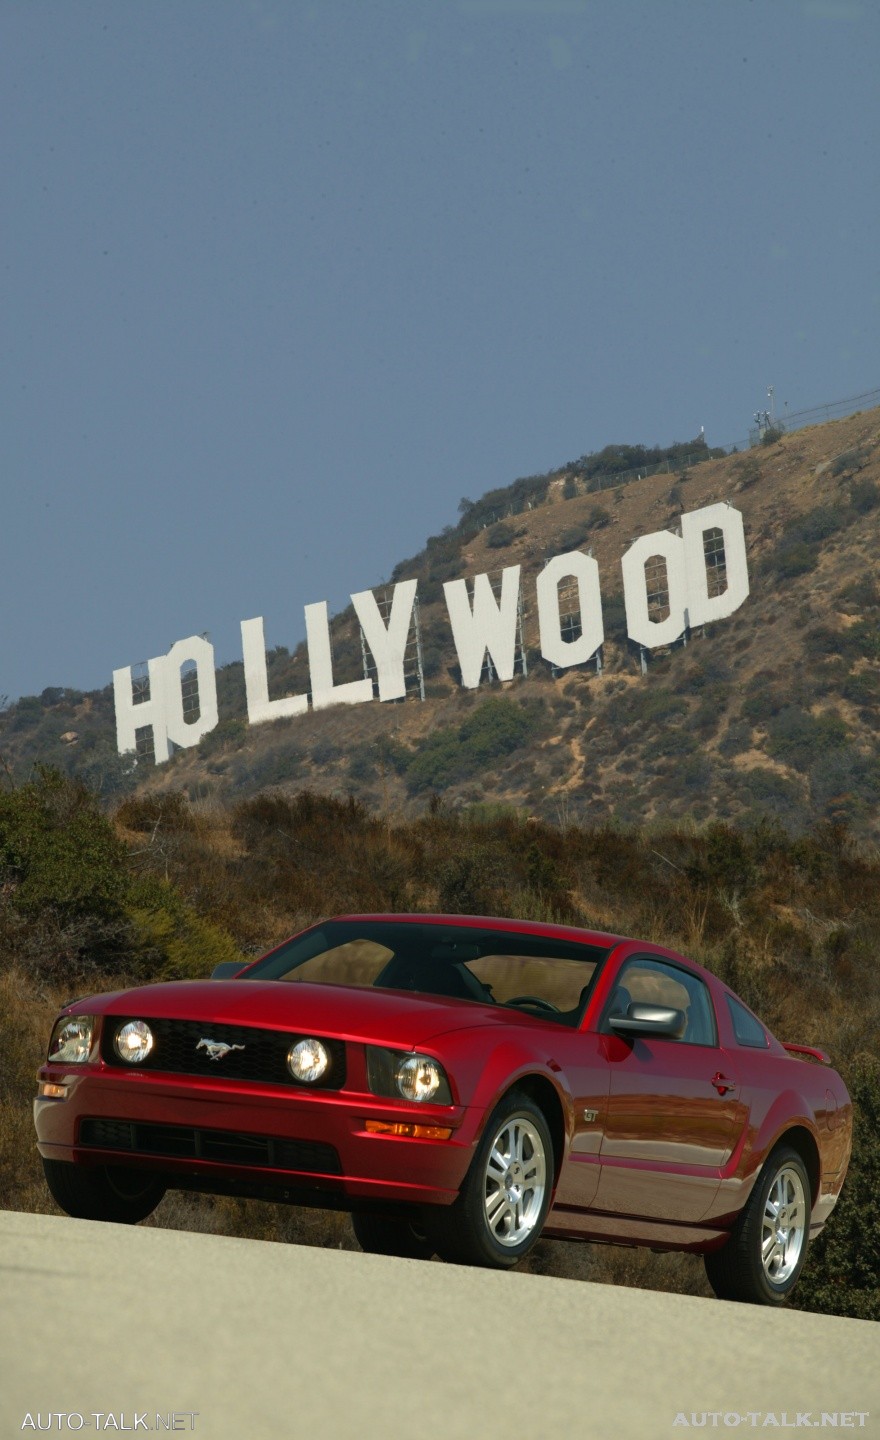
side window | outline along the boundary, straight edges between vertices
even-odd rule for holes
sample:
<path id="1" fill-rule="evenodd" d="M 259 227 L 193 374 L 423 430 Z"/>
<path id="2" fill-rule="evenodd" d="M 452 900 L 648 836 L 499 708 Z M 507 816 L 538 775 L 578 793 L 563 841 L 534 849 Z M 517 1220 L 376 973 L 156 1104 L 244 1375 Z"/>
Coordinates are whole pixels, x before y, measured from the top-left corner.
<path id="1" fill-rule="evenodd" d="M 745 1006 L 729 994 L 725 996 L 733 1027 L 736 1040 L 738 1044 L 753 1048 L 767 1048 L 769 1044 L 767 1035 L 763 1027 Z"/>
<path id="2" fill-rule="evenodd" d="M 685 1029 L 678 1042 L 711 1046 L 718 1044 L 711 999 L 707 987 L 699 978 L 688 971 L 658 959 L 645 957 L 627 962 L 620 973 L 617 987 L 611 998 L 603 1028 L 607 1030 L 607 1018 L 614 1013 L 626 1013 L 629 1003 L 645 1003 L 666 1006 L 684 1011 L 686 1018 Z"/>

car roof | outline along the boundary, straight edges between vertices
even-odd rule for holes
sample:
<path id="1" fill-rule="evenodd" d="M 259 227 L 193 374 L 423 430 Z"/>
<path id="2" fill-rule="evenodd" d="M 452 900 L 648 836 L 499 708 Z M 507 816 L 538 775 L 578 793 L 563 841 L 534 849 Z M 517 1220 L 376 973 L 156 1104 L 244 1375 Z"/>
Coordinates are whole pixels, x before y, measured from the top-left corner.
<path id="1" fill-rule="evenodd" d="M 437 924 L 467 928 L 488 928 L 519 934 L 528 934 L 588 944 L 609 950 L 626 941 L 627 937 L 576 927 L 549 923 L 499 917 L 436 913 L 356 913 L 330 916 L 322 923 L 347 922 Z"/>

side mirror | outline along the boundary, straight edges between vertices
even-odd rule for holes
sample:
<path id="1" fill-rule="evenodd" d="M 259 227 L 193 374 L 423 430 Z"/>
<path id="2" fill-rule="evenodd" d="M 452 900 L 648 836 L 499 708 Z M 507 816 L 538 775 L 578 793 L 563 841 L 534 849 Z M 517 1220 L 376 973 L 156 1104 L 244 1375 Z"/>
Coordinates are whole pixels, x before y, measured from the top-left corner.
<path id="1" fill-rule="evenodd" d="M 211 973 L 211 979 L 231 979 L 238 975 L 245 967 L 245 963 L 241 962 L 226 961 L 218 964 Z"/>
<path id="2" fill-rule="evenodd" d="M 669 1038 L 680 1038 L 684 1032 L 686 1024 L 685 1011 L 647 1003 L 631 1002 L 627 1008 L 626 1014 L 613 1014 L 608 1018 L 608 1023 L 613 1032 L 624 1036 L 651 1035 Z"/>

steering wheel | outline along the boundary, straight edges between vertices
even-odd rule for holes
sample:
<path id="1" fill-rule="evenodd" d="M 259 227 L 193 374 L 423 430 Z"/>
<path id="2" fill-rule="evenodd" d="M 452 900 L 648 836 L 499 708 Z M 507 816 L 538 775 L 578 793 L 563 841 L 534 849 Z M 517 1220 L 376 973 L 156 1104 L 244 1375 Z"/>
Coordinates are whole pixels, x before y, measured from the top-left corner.
<path id="1" fill-rule="evenodd" d="M 522 995 L 508 999 L 505 1003 L 513 1006 L 526 1004 L 535 1005 L 555 1013 L 561 1013 L 560 1007 L 552 1002 L 541 997 L 533 995 Z"/>

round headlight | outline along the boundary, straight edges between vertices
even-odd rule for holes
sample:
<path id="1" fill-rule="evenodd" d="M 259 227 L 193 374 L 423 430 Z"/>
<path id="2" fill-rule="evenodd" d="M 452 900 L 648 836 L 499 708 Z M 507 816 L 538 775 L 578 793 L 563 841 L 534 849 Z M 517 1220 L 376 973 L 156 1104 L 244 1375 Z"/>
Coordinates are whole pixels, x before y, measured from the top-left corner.
<path id="1" fill-rule="evenodd" d="M 325 1047 L 319 1040 L 312 1038 L 304 1038 L 293 1045 L 287 1054 L 287 1065 L 295 1080 L 306 1083 L 315 1083 L 324 1076 L 330 1066 L 330 1057 Z"/>
<path id="2" fill-rule="evenodd" d="M 396 1080 L 399 1091 L 404 1098 L 415 1101 L 429 1101 L 437 1094 L 443 1079 L 443 1073 L 438 1063 L 430 1057 L 411 1055 L 402 1060 L 396 1071 Z"/>
<path id="3" fill-rule="evenodd" d="M 126 1063 L 135 1064 L 142 1063 L 150 1054 L 154 1045 L 153 1033 L 144 1021 L 134 1020 L 127 1023 L 118 1030 L 114 1038 L 114 1048 L 121 1059 Z"/>
<path id="4" fill-rule="evenodd" d="M 55 1028 L 50 1044 L 48 1057 L 50 1061 L 81 1064 L 87 1061 L 91 1047 L 94 1021 L 91 1016 L 78 1016 L 59 1023 Z"/>

